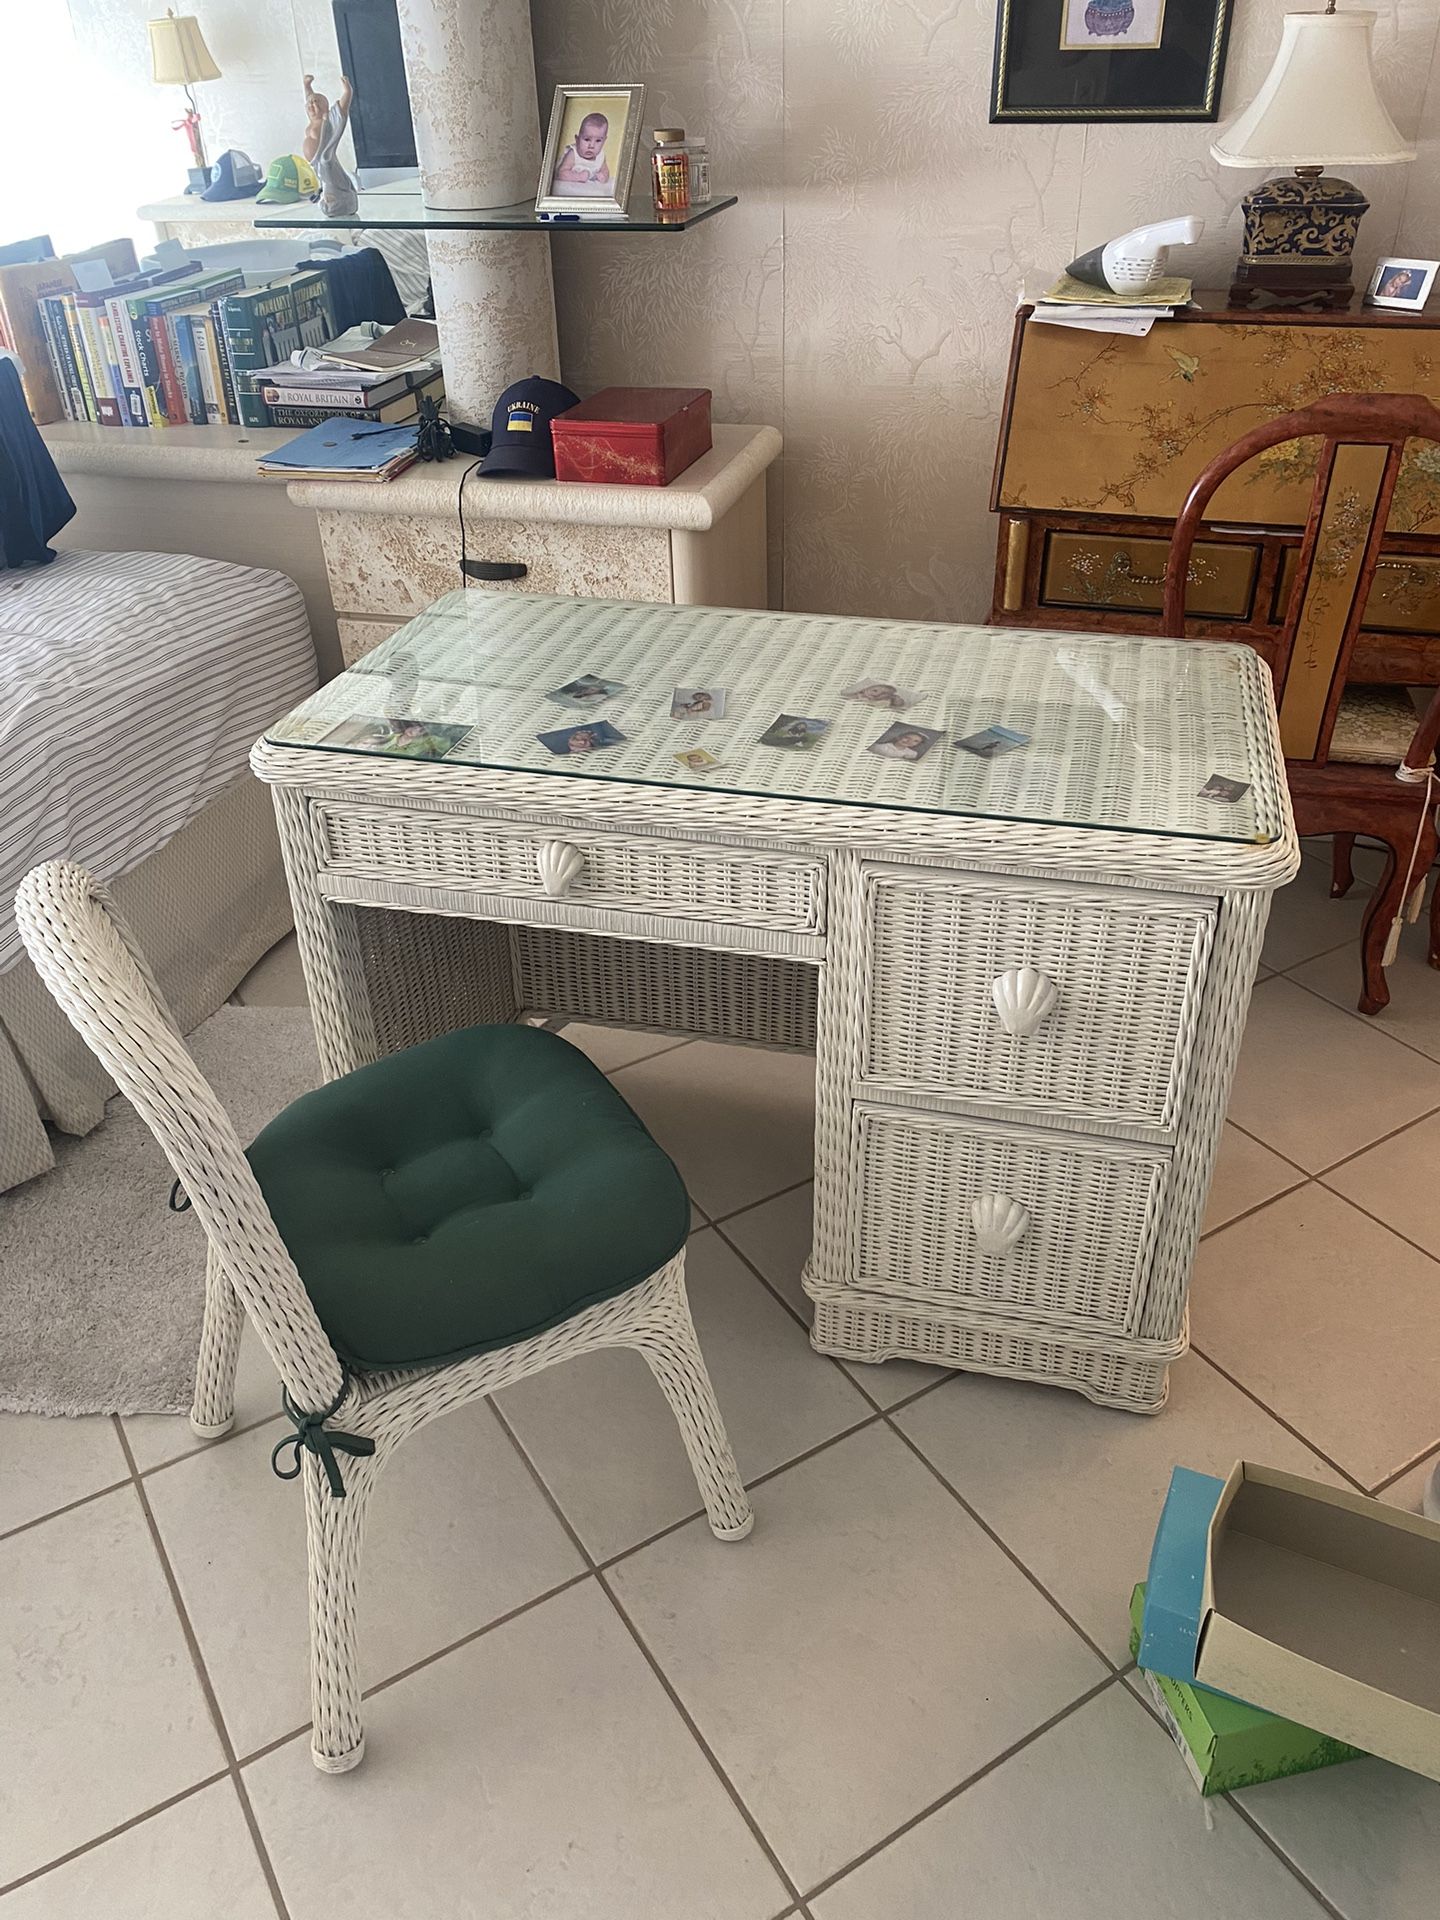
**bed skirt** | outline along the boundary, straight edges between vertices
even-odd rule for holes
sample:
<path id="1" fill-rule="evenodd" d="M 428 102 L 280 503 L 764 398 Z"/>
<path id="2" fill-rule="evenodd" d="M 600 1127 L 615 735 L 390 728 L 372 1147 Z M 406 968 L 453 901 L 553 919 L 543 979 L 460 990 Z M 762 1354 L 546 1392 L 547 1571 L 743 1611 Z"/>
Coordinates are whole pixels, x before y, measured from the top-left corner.
<path id="1" fill-rule="evenodd" d="M 189 1033 L 222 1005 L 253 966 L 293 925 L 269 792 L 247 772 L 237 784 L 208 805 L 164 846 L 112 884 L 112 893 L 148 957 L 182 1032 Z M 98 1125 L 115 1086 L 52 1000 L 27 959 L 0 973 L 0 1193 L 49 1170 L 55 1163 L 46 1123 L 64 1133 L 82 1135 Z"/>

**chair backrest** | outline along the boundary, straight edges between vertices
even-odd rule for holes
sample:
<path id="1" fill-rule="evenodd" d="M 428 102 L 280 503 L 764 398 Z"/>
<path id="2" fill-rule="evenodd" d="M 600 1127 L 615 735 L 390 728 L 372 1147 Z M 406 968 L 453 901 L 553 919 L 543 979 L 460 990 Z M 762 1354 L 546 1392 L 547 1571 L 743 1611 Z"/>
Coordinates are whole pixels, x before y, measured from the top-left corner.
<path id="1" fill-rule="evenodd" d="M 229 1118 L 201 1073 L 163 1002 L 150 970 L 103 886 L 81 867 L 52 861 L 30 871 L 15 896 L 17 921 L 26 950 L 48 990 L 156 1136 L 296 1406 L 312 1410 L 327 1406 L 339 1392 L 343 1371 L 274 1223 Z"/>
<path id="2" fill-rule="evenodd" d="M 1291 440 L 1320 438 L 1315 483 L 1281 636 L 1272 662 L 1286 759 L 1320 765 L 1328 758 L 1332 730 L 1386 528 L 1393 494 L 1408 440 L 1415 437 L 1440 442 L 1440 410 L 1421 395 L 1336 394 L 1255 427 L 1214 458 L 1193 484 L 1176 524 L 1166 570 L 1160 633 L 1184 638 L 1184 594 L 1193 545 L 1214 493 L 1236 470 L 1255 457 Z"/>

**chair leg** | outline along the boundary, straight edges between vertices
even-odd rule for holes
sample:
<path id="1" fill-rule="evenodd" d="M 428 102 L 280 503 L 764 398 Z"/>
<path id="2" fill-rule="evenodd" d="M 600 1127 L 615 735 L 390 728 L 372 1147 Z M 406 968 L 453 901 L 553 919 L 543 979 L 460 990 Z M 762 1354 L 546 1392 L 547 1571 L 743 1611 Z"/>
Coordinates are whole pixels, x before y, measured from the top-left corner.
<path id="1" fill-rule="evenodd" d="M 213 1246 L 208 1246 L 204 1316 L 197 1365 L 195 1393 L 189 1419 L 193 1431 L 201 1438 L 216 1439 L 229 1431 L 233 1424 L 235 1381 L 244 1317 L 243 1310 Z"/>
<path id="2" fill-rule="evenodd" d="M 1435 857 L 1438 840 L 1432 811 L 1428 810 L 1421 824 L 1418 849 L 1414 848 L 1414 826 L 1397 824 L 1394 839 L 1387 838 L 1388 864 L 1384 878 L 1376 890 L 1362 926 L 1361 945 L 1363 984 L 1358 1006 L 1361 1012 L 1372 1016 L 1389 1003 L 1390 996 L 1383 959 L 1393 921 L 1403 913 L 1408 896 L 1406 881 L 1414 849 L 1414 872 L 1424 878 Z"/>
<path id="3" fill-rule="evenodd" d="M 640 1329 L 630 1342 L 640 1350 L 673 1411 L 715 1538 L 726 1540 L 743 1539 L 753 1528 L 754 1515 L 737 1468 L 693 1324 L 681 1279 L 663 1311 Z"/>
<path id="4" fill-rule="evenodd" d="M 325 1773 L 346 1773 L 359 1765 L 365 1753 L 357 1640 L 358 1578 L 366 1509 L 375 1477 L 376 1457 L 344 1459 L 345 1499 L 332 1497 L 321 1462 L 306 1452 L 303 1464 L 308 1546 L 312 1723 L 312 1760 Z"/>
<path id="5" fill-rule="evenodd" d="M 1352 859 L 1355 837 L 1354 833 L 1335 833 L 1332 837 L 1332 868 L 1331 897 L 1342 897 L 1348 892 L 1354 880 Z"/>

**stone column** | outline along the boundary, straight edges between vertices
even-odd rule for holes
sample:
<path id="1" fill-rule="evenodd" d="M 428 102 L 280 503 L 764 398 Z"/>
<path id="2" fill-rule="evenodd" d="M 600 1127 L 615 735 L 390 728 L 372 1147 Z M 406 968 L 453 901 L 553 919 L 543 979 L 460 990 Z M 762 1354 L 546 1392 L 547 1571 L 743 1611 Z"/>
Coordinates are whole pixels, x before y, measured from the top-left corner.
<path id="1" fill-rule="evenodd" d="M 484 211 L 533 199 L 540 159 L 535 73 L 528 0 L 397 0 L 425 207 L 444 212 Z M 558 352 L 548 236 L 540 233 L 513 234 L 430 227 L 426 232 L 449 408 L 457 422 L 488 427 L 495 400 L 506 385 L 531 373 L 558 379 Z"/>

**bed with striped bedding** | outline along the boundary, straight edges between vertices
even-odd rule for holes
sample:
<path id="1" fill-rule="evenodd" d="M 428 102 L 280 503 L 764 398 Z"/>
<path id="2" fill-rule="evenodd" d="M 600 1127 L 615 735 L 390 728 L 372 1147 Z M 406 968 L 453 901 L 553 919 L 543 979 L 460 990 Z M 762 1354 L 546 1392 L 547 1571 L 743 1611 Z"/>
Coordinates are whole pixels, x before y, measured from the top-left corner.
<path id="1" fill-rule="evenodd" d="M 74 859 L 108 880 L 128 874 L 246 775 L 249 750 L 266 726 L 316 687 L 316 663 L 303 598 L 293 582 L 277 572 L 182 555 L 65 551 L 43 570 L 0 574 L 0 974 L 24 958 L 12 911 L 15 889 L 30 865 L 53 856 Z"/>

